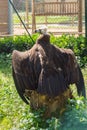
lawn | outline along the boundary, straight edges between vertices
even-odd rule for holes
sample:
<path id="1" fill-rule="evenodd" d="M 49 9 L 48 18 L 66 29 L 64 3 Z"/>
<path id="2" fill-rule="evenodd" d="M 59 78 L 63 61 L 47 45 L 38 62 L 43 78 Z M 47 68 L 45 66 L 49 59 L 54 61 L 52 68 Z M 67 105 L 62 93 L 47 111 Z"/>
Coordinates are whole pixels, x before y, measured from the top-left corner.
<path id="1" fill-rule="evenodd" d="M 36 20 L 37 24 L 41 23 L 40 24 L 42 23 L 46 23 L 47 20 L 47 23 L 58 23 L 56 24 L 61 23 L 72 23 L 72 20 L 77 21 L 78 18 L 75 16 L 74 17 L 68 16 L 46 16 L 48 17 L 44 16 L 36 16 Z M 20 21 L 16 13 L 14 13 L 13 16 L 13 23 L 15 24 L 19 24 L 20 22 Z M 26 13 L 24 12 L 23 12 L 19 13 L 19 14 L 24 22 L 26 23 L 27 22 L 26 19 Z M 29 24 L 32 24 L 32 16 L 29 12 L 28 20 L 29 18 Z"/>
<path id="2" fill-rule="evenodd" d="M 52 117 L 48 119 L 46 119 L 42 118 L 42 114 L 44 110 L 41 109 L 37 111 L 32 112 L 29 106 L 27 105 L 21 100 L 16 91 L 12 77 L 11 66 L 11 54 L 6 55 L 4 54 L 0 54 L 0 130 L 87 130 L 87 100 L 82 97 L 80 99 L 77 95 L 75 100 L 69 100 L 68 103 L 66 110 L 62 116 L 60 117 Z M 86 87 L 87 89 L 87 68 L 86 68 L 82 70 L 84 76 Z"/>

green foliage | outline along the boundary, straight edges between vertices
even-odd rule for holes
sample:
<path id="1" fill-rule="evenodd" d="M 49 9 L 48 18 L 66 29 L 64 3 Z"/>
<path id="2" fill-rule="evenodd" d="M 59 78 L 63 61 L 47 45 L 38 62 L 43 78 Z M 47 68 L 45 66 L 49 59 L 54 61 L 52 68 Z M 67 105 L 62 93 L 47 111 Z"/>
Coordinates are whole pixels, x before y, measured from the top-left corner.
<path id="1" fill-rule="evenodd" d="M 59 47 L 64 48 L 69 48 L 73 50 L 81 67 L 85 67 L 87 64 L 87 40 L 82 36 L 83 35 L 76 37 L 73 35 L 63 35 L 59 37 L 55 37 L 54 35 L 51 35 L 51 43 Z M 33 42 L 32 44 L 32 41 L 29 36 L 25 35 L 23 36 L 18 36 L 10 37 L 0 38 L 0 53 L 13 53 L 11 52 L 15 49 L 22 51 L 30 49 L 34 44 Z M 36 41 L 36 40 L 39 36 L 39 34 L 35 34 L 33 35 L 32 36 L 33 40 Z"/>
<path id="2" fill-rule="evenodd" d="M 32 41 L 28 35 L 24 35 L 22 36 L 16 36 L 8 37 L 0 38 L 0 53 L 10 53 L 14 50 L 16 49 L 22 51 L 30 49 L 33 45 L 35 43 L 32 43 Z M 37 36 L 38 35 L 34 35 L 32 36 L 35 41 L 37 37 Z"/>

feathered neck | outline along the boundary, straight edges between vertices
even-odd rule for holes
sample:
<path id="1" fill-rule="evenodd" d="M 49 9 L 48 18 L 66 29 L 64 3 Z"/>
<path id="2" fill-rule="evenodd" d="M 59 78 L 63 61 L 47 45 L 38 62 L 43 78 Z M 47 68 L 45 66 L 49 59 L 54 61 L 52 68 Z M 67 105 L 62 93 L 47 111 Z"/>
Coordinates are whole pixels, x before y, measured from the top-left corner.
<path id="1" fill-rule="evenodd" d="M 37 39 L 36 43 L 39 44 L 50 44 L 50 35 L 48 34 L 44 34 L 46 35 L 39 35 L 41 36 Z"/>

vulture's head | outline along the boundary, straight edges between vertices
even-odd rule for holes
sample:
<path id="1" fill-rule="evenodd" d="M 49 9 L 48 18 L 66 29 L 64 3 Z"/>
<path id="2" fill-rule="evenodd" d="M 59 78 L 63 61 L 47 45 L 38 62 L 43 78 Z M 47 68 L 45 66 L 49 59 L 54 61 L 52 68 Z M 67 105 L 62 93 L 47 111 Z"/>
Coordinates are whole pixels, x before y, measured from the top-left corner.
<path id="1" fill-rule="evenodd" d="M 35 33 L 37 33 L 41 34 L 39 38 L 37 39 L 36 43 L 41 44 L 43 44 L 44 42 L 45 45 L 50 43 L 50 36 L 47 32 L 47 26 L 42 26 L 35 30 Z"/>
<path id="2" fill-rule="evenodd" d="M 39 28 L 35 30 L 35 33 L 38 33 L 46 35 L 47 33 L 47 26 L 43 26 L 39 27 Z"/>

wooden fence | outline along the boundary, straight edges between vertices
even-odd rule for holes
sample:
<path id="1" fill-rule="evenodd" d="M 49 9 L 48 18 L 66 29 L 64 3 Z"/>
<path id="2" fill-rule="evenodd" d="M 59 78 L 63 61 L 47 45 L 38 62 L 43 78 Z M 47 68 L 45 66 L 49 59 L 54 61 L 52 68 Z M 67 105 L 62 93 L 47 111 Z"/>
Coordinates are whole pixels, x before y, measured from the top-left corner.
<path id="1" fill-rule="evenodd" d="M 52 15 L 77 15 L 78 13 L 78 3 L 76 2 L 48 2 L 44 3 L 40 2 L 41 3 L 35 3 L 35 15 L 37 16 L 41 15 L 39 16 L 43 15 L 47 15 L 45 16 Z"/>
<path id="2" fill-rule="evenodd" d="M 36 2 L 33 0 L 32 1 L 32 31 L 36 29 L 36 17 L 34 16 L 78 16 L 78 32 L 81 33 L 82 33 L 82 0 L 79 0 L 75 2 Z"/>

